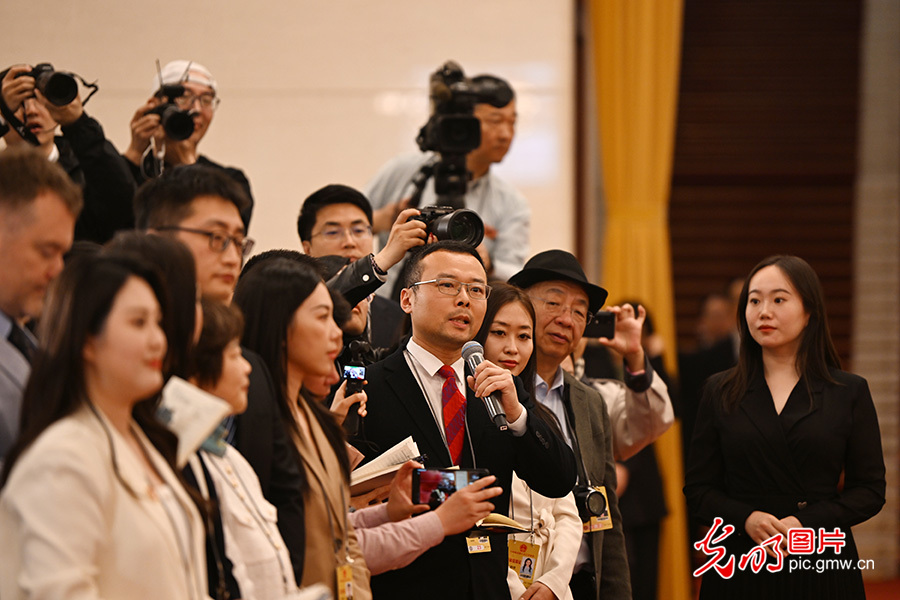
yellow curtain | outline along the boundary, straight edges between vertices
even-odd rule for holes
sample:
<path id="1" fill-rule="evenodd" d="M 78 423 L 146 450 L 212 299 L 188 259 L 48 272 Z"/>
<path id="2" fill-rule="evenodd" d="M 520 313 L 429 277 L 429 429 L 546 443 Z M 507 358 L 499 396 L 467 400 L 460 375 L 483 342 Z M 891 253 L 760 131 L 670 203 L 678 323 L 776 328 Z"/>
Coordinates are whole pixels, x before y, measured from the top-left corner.
<path id="1" fill-rule="evenodd" d="M 668 215 L 680 59 L 683 0 L 589 0 L 603 188 L 607 210 L 602 260 L 603 284 L 617 297 L 639 298 L 652 311 L 657 331 L 665 339 L 667 367 L 674 374 L 676 356 Z M 669 514 L 662 525 L 660 549 L 659 598 L 669 600 L 690 599 L 690 575 L 683 486 L 680 433 L 677 423 L 655 443 Z"/>

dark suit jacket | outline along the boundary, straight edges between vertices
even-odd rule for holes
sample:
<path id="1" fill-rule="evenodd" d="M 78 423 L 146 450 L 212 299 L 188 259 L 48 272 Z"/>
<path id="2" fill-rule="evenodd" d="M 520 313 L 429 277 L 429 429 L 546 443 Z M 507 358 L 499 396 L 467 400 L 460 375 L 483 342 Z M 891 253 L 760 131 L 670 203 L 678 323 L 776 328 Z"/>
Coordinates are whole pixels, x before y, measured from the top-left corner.
<path id="1" fill-rule="evenodd" d="M 278 527 L 288 549 L 297 582 L 301 581 L 305 553 L 304 514 L 302 496 L 302 478 L 296 453 L 281 419 L 277 393 L 269 371 L 260 356 L 246 348 L 242 348 L 244 356 L 252 366 L 248 396 L 247 410 L 235 418 L 233 445 L 247 460 L 257 474 L 265 498 L 275 506 L 278 512 Z"/>
<path id="2" fill-rule="evenodd" d="M 597 582 L 598 598 L 620 600 L 631 599 L 631 588 L 621 516 L 615 491 L 617 483 L 613 450 L 612 430 L 606 405 L 600 393 L 568 374 L 564 373 L 564 397 L 574 428 L 584 467 L 593 485 L 605 485 L 608 497 L 610 514 L 613 522 L 613 529 L 590 533 L 590 541 Z"/>
<path id="3" fill-rule="evenodd" d="M 688 353 L 679 355 L 679 400 L 675 407 L 676 413 L 682 422 L 683 456 L 687 457 L 697 413 L 704 386 L 708 378 L 715 374 L 729 369 L 736 364 L 736 358 L 733 340 L 730 336 L 718 341 L 711 346 Z"/>
<path id="4" fill-rule="evenodd" d="M 847 534 L 848 546 L 840 556 L 849 559 L 855 554 L 850 528 L 878 513 L 885 501 L 885 472 L 877 416 L 866 381 L 858 376 L 835 370 L 831 374 L 837 383 L 800 379 L 779 416 L 762 373 L 752 378 L 747 391 L 737 407 L 727 412 L 715 392 L 724 374 L 711 379 L 698 412 L 684 489 L 691 512 L 708 524 L 717 516 L 737 529 L 724 543 L 728 550 L 739 555 L 755 545 L 743 529 L 746 519 L 755 509 L 770 513 L 780 519 L 792 514 L 806 527 L 840 528 Z M 838 488 L 842 470 L 844 474 L 843 488 Z"/>
<path id="5" fill-rule="evenodd" d="M 462 467 L 472 467 L 472 451 L 479 468 L 488 468 L 505 493 L 493 499 L 496 513 L 508 514 L 509 500 L 512 469 L 536 491 L 551 497 L 561 497 L 571 490 L 575 481 L 574 457 L 565 443 L 543 422 L 530 416 L 527 420 L 527 430 L 521 438 L 499 431 L 489 418 L 481 400 L 474 398 L 469 389 L 467 407 L 468 432 L 462 454 Z M 489 599 L 510 598 L 506 582 L 507 558 L 507 535 L 491 535 L 491 553 L 468 554 L 464 535 L 455 535 L 428 551 L 407 567 L 371 578 L 374 598 Z M 451 459 L 425 398 L 408 366 L 402 348 L 384 360 L 369 367 L 367 374 L 368 415 L 365 420 L 363 434 L 350 440 L 370 460 L 411 434 L 424 455 L 426 467 L 445 468 L 451 466 Z M 534 405 L 521 389 L 520 400 L 527 408 Z"/>
<path id="6" fill-rule="evenodd" d="M 232 167 L 227 167 L 214 162 L 203 155 L 199 155 L 196 164 L 203 166 L 221 170 L 243 188 L 247 196 L 249 203 L 245 210 L 241 211 L 241 219 L 246 231 L 249 231 L 250 222 L 254 205 L 254 200 L 251 191 L 249 181 L 242 170 Z M 140 167 L 123 158 L 127 165 L 134 181 L 139 186 L 147 180 Z"/>
<path id="7" fill-rule="evenodd" d="M 58 163 L 83 190 L 84 206 L 76 222 L 74 234 L 74 240 L 88 240 L 103 244 L 111 239 L 116 231 L 134 228 L 133 201 L 136 185 L 130 173 L 128 161 L 120 156 L 114 146 L 106 139 L 100 123 L 85 113 L 72 124 L 62 127 L 63 136 L 54 138 L 60 154 Z"/>
<path id="8" fill-rule="evenodd" d="M 370 341 L 373 348 L 392 348 L 399 342 L 403 323 L 406 315 L 397 303 L 376 295 L 372 300 L 369 317 Z"/>
<path id="9" fill-rule="evenodd" d="M 350 305 L 354 306 L 381 287 L 383 283 L 376 275 L 371 262 L 371 255 L 368 255 L 353 262 L 329 280 L 326 284 L 329 289 L 341 293 Z"/>
<path id="10" fill-rule="evenodd" d="M 18 437 L 23 392 L 30 373 L 30 365 L 23 355 L 4 337 L 0 337 L 0 466 L 2 466 L 3 459 Z"/>

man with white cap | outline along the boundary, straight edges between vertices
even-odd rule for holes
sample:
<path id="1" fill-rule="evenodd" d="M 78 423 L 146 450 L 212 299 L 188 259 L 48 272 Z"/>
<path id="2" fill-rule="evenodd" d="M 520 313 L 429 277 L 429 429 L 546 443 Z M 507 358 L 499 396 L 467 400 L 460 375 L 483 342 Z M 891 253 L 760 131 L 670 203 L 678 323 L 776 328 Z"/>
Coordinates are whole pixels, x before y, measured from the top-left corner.
<path id="1" fill-rule="evenodd" d="M 159 169 L 181 165 L 198 164 L 221 169 L 243 187 L 250 200 L 249 207 L 240 214 L 245 228 L 248 228 L 253 206 L 253 200 L 248 179 L 240 169 L 222 166 L 199 153 L 198 146 L 208 130 L 220 101 L 217 82 L 206 67 L 196 62 L 185 60 L 175 60 L 165 65 L 153 80 L 153 96 L 135 112 L 131 122 L 131 143 L 123 155 L 129 163 L 137 185 L 159 174 Z M 187 139 L 176 140 L 169 137 L 161 126 L 160 114 L 149 112 L 164 102 L 160 93 L 162 86 L 181 85 L 184 89 L 184 94 L 170 99 L 178 109 L 190 111 L 193 121 L 193 132 Z"/>

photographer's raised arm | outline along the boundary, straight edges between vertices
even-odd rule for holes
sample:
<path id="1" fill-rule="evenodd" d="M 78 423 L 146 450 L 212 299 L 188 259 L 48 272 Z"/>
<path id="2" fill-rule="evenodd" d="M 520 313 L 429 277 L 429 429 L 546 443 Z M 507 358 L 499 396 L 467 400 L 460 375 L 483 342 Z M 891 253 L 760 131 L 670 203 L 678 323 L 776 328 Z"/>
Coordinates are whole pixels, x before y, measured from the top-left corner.
<path id="1" fill-rule="evenodd" d="M 408 250 L 425 244 L 426 230 L 426 224 L 418 220 L 410 220 L 410 218 L 420 214 L 420 210 L 413 208 L 408 208 L 399 213 L 393 223 L 387 243 L 374 257 L 376 264 L 382 271 L 386 272 L 402 260 Z"/>
<path id="2" fill-rule="evenodd" d="M 130 122 L 131 138 L 128 149 L 122 154 L 132 165 L 139 166 L 143 155 L 150 143 L 151 138 L 158 132 L 160 123 L 160 115 L 148 112 L 160 104 L 159 98 L 151 97 L 146 103 L 137 109 Z"/>
<path id="3" fill-rule="evenodd" d="M 8 69 L 0 84 L 0 93 L 2 93 L 2 99 L 10 111 L 14 112 L 22 106 L 24 100 L 34 95 L 35 82 L 33 78 L 29 77 L 23 77 L 20 75 L 31 72 L 31 67 L 27 65 L 14 65 Z"/>
<path id="4" fill-rule="evenodd" d="M 407 219 L 420 213 L 417 209 L 405 209 L 396 219 L 388 242 L 382 250 L 376 255 L 369 254 L 353 262 L 326 283 L 332 291 L 340 292 L 351 305 L 356 305 L 383 285 L 388 270 L 396 265 L 411 248 L 424 245 L 426 224 L 421 221 Z"/>

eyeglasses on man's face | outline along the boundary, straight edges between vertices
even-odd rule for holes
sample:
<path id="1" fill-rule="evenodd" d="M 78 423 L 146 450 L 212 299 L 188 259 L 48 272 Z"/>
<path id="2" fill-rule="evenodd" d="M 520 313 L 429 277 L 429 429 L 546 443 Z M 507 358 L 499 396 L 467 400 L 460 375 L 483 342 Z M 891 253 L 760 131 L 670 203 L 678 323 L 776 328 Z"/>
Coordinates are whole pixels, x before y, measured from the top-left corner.
<path id="1" fill-rule="evenodd" d="M 568 306 L 564 304 L 565 298 L 562 296 L 551 296 L 544 298 L 531 295 L 530 299 L 541 303 L 545 312 L 555 318 L 566 313 L 570 313 L 573 321 L 577 326 L 584 326 L 591 322 L 594 318 L 594 314 L 590 312 L 586 306 Z"/>
<path id="2" fill-rule="evenodd" d="M 372 227 L 367 224 L 354 224 L 349 227 L 345 227 L 337 225 L 327 225 L 320 231 L 312 235 L 311 237 L 321 236 L 325 240 L 331 242 L 337 242 L 343 240 L 348 233 L 354 240 L 359 240 L 371 238 L 373 234 Z"/>
<path id="3" fill-rule="evenodd" d="M 220 99 L 213 93 L 202 93 L 198 95 L 186 91 L 183 95 L 176 97 L 174 100 L 175 105 L 181 110 L 190 110 L 196 102 L 199 102 L 201 109 L 215 110 L 220 103 Z"/>
<path id="4" fill-rule="evenodd" d="M 458 296 L 462 288 L 465 287 L 469 298 L 475 300 L 481 300 L 486 299 L 490 296 L 491 287 L 484 283 L 479 282 L 467 283 L 448 278 L 438 278 L 430 280 L 413 283 L 408 287 L 413 288 L 417 286 L 429 284 L 434 284 L 438 291 L 443 294 L 449 296 Z"/>
<path id="5" fill-rule="evenodd" d="M 246 257 L 252 250 L 256 240 L 243 236 L 233 236 L 221 231 L 190 228 L 175 226 L 165 226 L 156 228 L 158 231 L 180 231 L 207 236 L 210 250 L 219 253 L 225 252 L 231 244 L 235 245 L 242 257 Z"/>

